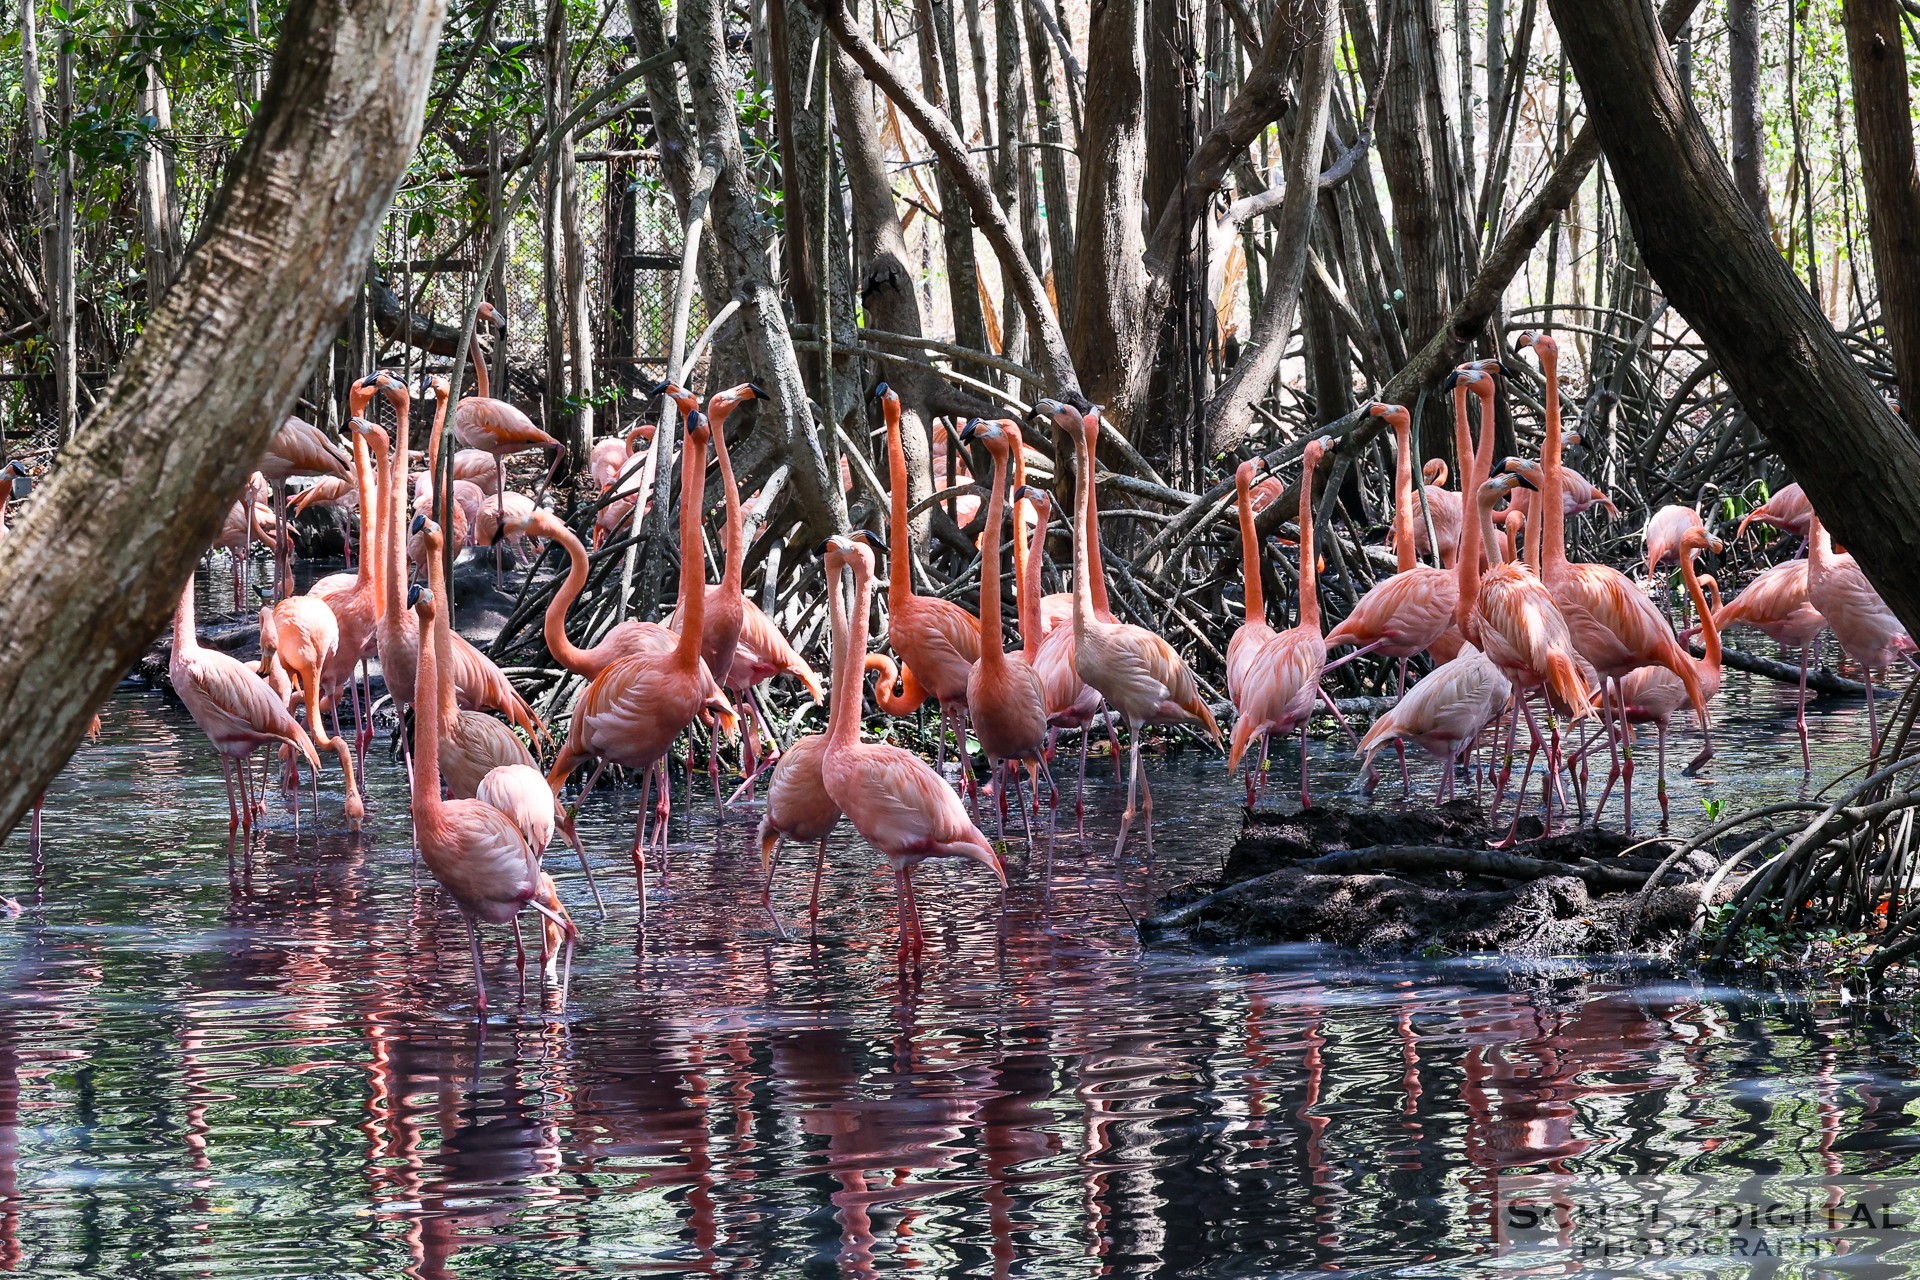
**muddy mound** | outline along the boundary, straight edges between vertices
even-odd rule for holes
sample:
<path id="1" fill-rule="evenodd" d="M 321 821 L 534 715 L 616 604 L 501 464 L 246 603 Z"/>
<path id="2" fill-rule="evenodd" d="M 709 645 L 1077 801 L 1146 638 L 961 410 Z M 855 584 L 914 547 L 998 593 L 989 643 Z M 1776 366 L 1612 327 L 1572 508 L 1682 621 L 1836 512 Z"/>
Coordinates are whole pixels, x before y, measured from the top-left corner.
<path id="1" fill-rule="evenodd" d="M 1488 848 L 1505 831 L 1492 829 L 1473 800 L 1457 800 L 1446 806 L 1414 810 L 1372 809 L 1332 802 L 1306 811 L 1250 813 L 1219 880 L 1186 884 L 1163 898 L 1141 930 L 1149 940 L 1226 946 L 1308 941 L 1342 946 L 1376 954 L 1454 953 L 1491 950 L 1526 956 L 1663 948 L 1686 929 L 1694 909 L 1699 881 L 1713 866 L 1705 854 L 1677 868 L 1641 899 L 1640 891 L 1666 851 L 1659 846 L 1638 848 L 1618 833 L 1584 827 L 1541 840 L 1538 819 L 1522 820 L 1521 843 L 1509 851 Z"/>

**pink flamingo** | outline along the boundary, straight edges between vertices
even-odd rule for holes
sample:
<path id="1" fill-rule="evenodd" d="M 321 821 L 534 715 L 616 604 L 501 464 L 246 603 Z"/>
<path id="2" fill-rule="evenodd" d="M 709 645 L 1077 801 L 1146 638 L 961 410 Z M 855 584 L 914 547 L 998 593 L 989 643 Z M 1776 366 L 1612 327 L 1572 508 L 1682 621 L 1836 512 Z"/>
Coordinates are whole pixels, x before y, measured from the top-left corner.
<path id="1" fill-rule="evenodd" d="M 1750 524 L 1762 523 L 1801 537 L 1807 537 L 1813 514 L 1812 504 L 1798 483 L 1789 483 L 1771 495 L 1768 500 L 1745 515 L 1736 528 L 1736 540 L 1744 536 Z"/>
<path id="2" fill-rule="evenodd" d="M 1465 643 L 1456 657 L 1433 670 L 1370 727 L 1362 737 L 1356 753 L 1370 764 L 1373 754 L 1388 741 L 1410 741 L 1443 763 L 1444 775 L 1436 800 L 1443 804 L 1455 798 L 1455 762 L 1499 716 L 1512 696 L 1512 684 L 1501 668 L 1475 647 Z"/>
<path id="3" fill-rule="evenodd" d="M 1703 751 L 1688 768 L 1695 771 L 1713 757 L 1711 726 L 1704 693 L 1694 661 L 1650 599 L 1623 574 L 1606 565 L 1569 563 L 1566 552 L 1564 507 L 1560 503 L 1542 503 L 1542 577 L 1565 620 L 1578 651 L 1602 680 L 1602 694 L 1610 697 L 1620 679 L 1639 666 L 1662 665 L 1681 679 L 1703 731 Z M 1548 493 L 1560 487 L 1562 439 L 1556 341 L 1550 334 L 1529 332 L 1518 338 L 1518 345 L 1534 349 L 1546 383 L 1545 434 L 1541 463 Z M 1622 778 L 1625 819 L 1631 830 L 1632 752 L 1615 753 L 1614 766 L 1596 809 L 1596 821 L 1616 777 Z M 1491 388 L 1483 394 L 1483 402 L 1491 403 Z"/>
<path id="4" fill-rule="evenodd" d="M 546 728 L 508 678 L 493 661 L 456 632 L 452 636 L 453 645 L 451 671 L 459 704 L 466 709 L 491 709 L 500 711 L 511 723 L 537 741 L 548 738 Z M 429 440 L 428 457 L 437 459 L 451 391 L 443 378 L 423 378 L 422 394 L 431 393 L 436 399 L 435 424 Z M 395 383 L 384 390 L 395 401 L 399 429 L 404 439 L 409 403 L 407 388 Z M 404 517 L 404 498 L 396 485 L 393 513 L 394 546 L 399 547 L 403 533 L 398 524 Z M 418 645 L 411 626 L 404 624 L 391 637 L 399 648 Z M 390 548 L 388 558 L 392 563 L 394 595 L 406 577 Z M 419 545 L 426 518 L 417 515 L 411 528 L 411 543 Z M 406 464 L 403 452 L 395 469 L 396 477 L 405 476 Z M 407 655 L 400 653 L 402 670 L 389 676 L 390 688 L 396 675 L 403 675 Z M 443 537 L 447 535 L 445 525 L 436 521 Z M 452 610 L 450 597 L 441 607 Z M 383 670 L 387 660 L 383 649 Z"/>
<path id="5" fill-rule="evenodd" d="M 169 674 L 174 690 L 219 754 L 229 802 L 230 833 L 241 824 L 252 827 L 253 803 L 247 792 L 249 759 L 261 746 L 286 742 L 306 756 L 317 778 L 320 763 L 312 741 L 261 676 L 230 655 L 199 645 L 195 623 L 193 578 L 189 576 L 174 615 Z"/>
<path id="6" fill-rule="evenodd" d="M 1417 563 L 1411 470 L 1410 418 L 1406 408 L 1396 405 L 1374 404 L 1367 410 L 1372 416 L 1385 418 L 1394 429 L 1396 441 L 1395 509 L 1392 521 L 1397 573 L 1377 583 L 1325 640 L 1329 650 L 1351 644 L 1398 659 L 1398 695 L 1405 696 L 1408 660 L 1435 647 L 1453 629 L 1458 593 L 1457 576 L 1445 569 Z M 1404 787 L 1407 783 L 1403 748 L 1399 748 Z"/>
<path id="7" fill-rule="evenodd" d="M 1808 601 L 1822 616 L 1844 651 L 1863 667 L 1870 724 L 1870 755 L 1878 754 L 1879 740 L 1873 690 L 1873 672 L 1915 652 L 1915 642 L 1869 581 L 1851 553 L 1836 552 L 1817 512 L 1809 517 L 1809 546 L 1807 580 Z"/>
<path id="8" fill-rule="evenodd" d="M 1046 627 L 1044 609 L 1051 596 L 1034 599 L 1041 588 L 1045 535 L 1051 511 L 1051 498 L 1042 491 L 1023 486 L 1015 492 L 1018 499 L 1023 494 L 1036 522 L 1024 552 L 1026 566 L 1021 608 L 1021 631 L 1027 659 L 1041 680 L 1049 728 L 1049 757 L 1063 728 L 1080 731 L 1080 755 L 1076 789 L 1076 815 L 1084 818 L 1084 784 L 1092 724 L 1102 718 L 1103 698 L 1081 680 L 1073 664 L 1073 632 L 1070 612 L 1065 626 Z M 1096 614 L 1109 618 L 1097 544 L 1089 550 L 1095 564 L 1094 603 Z M 1119 754 L 1116 742 L 1112 751 L 1117 765 Z"/>
<path id="9" fill-rule="evenodd" d="M 358 831 L 365 812 L 364 802 L 356 784 L 351 749 L 341 736 L 328 736 L 321 718 L 322 695 L 337 695 L 338 689 L 325 684 L 325 676 L 341 643 L 337 620 L 325 602 L 308 594 L 281 599 L 270 611 L 270 624 L 262 629 L 260 671 L 264 675 L 270 661 L 276 660 L 299 685 L 307 711 L 309 732 L 317 748 L 335 751 L 343 770 L 346 790 L 345 811 L 350 831 Z"/>
<path id="10" fill-rule="evenodd" d="M 512 924 L 516 945 L 520 945 L 519 914 L 527 905 L 559 924 L 560 917 L 538 900 L 540 864 L 512 817 L 479 800 L 442 800 L 439 764 L 440 733 L 436 714 L 417 716 L 412 808 L 416 836 L 425 865 L 458 904 L 468 929 L 479 1013 L 488 1009 L 478 928 L 479 923 Z M 434 644 L 422 645 L 418 658 L 414 703 L 417 707 L 432 708 L 438 704 L 440 678 Z M 417 630 L 431 635 L 436 603 L 429 590 L 416 595 Z"/>
<path id="11" fill-rule="evenodd" d="M 830 714 L 821 772 L 827 793 L 862 836 L 880 852 L 894 872 L 899 897 L 903 954 L 924 949 L 924 937 L 912 882 L 913 869 L 928 857 L 959 857 L 978 862 L 993 873 L 1004 891 L 1006 880 L 1003 864 L 986 838 L 969 819 L 960 798 L 923 760 L 899 747 L 860 741 L 862 689 L 858 664 L 865 649 L 873 583 L 873 556 L 866 544 L 854 536 L 828 538 L 826 564 L 830 585 L 851 565 L 854 581 L 844 644 L 835 650 Z M 829 591 L 830 608 L 839 597 Z"/>
<path id="12" fill-rule="evenodd" d="M 595 676 L 574 704 L 568 735 L 547 778 L 556 795 L 576 765 L 589 759 L 599 762 L 581 797 L 583 803 L 603 765 L 612 762 L 646 777 L 632 850 L 643 919 L 646 907 L 644 848 L 648 788 L 658 772 L 659 799 L 656 809 L 656 837 L 664 853 L 670 799 L 663 764 L 675 738 L 714 703 L 712 680 L 699 656 L 705 606 L 701 515 L 709 430 L 703 414 L 687 417 L 682 461 L 680 603 L 685 628 L 669 652 L 637 652 L 614 662 Z M 718 704 L 721 728 L 730 733 L 735 725 L 732 707 L 721 697 Z"/>
<path id="13" fill-rule="evenodd" d="M 973 730 L 987 756 L 1001 815 L 1006 810 L 998 776 L 1004 768 L 1019 804 L 1018 770 L 1025 765 L 1037 808 L 1041 774 L 1047 771 L 1045 755 L 1049 730 L 1044 691 L 1039 676 L 1021 653 L 1011 657 L 1005 652 L 1002 619 L 1000 552 L 1011 456 L 1022 447 L 1018 426 L 1009 420 L 986 421 L 971 418 L 958 436 L 962 445 L 978 441 L 986 447 L 994 465 L 987 506 L 987 524 L 983 532 L 978 661 L 973 664 L 967 681 L 967 705 Z M 1025 805 L 1020 806 L 1031 847 L 1032 829 Z"/>
<path id="14" fill-rule="evenodd" d="M 495 463 L 496 493 L 506 490 L 504 458 L 531 449 L 546 451 L 552 456 L 546 483 L 551 483 L 565 456 L 565 445 L 534 425 L 524 413 L 505 401 L 491 398 L 489 372 L 476 336 L 469 350 L 474 369 L 476 394 L 462 399 L 453 412 L 453 432 L 458 443 L 491 456 Z M 495 325 L 504 340 L 506 328 L 504 320 L 489 302 L 482 302 L 477 316 Z M 437 468 L 438 460 L 435 454 L 429 462 Z M 504 524 L 504 507 L 497 513 Z"/>
<path id="15" fill-rule="evenodd" d="M 1130 774 L 1127 806 L 1116 842 L 1115 856 L 1120 856 L 1136 812 L 1144 817 L 1149 853 L 1151 848 L 1152 791 L 1144 776 L 1140 756 L 1141 735 L 1148 724 L 1189 724 L 1199 726 L 1219 746 L 1220 730 L 1185 663 L 1165 639 L 1139 626 L 1101 619 L 1094 610 L 1090 545 L 1098 535 L 1093 526 L 1094 446 L 1100 424 L 1096 411 L 1084 414 L 1070 433 L 1074 446 L 1079 509 L 1075 543 L 1074 665 L 1082 679 L 1129 723 Z M 1064 422 L 1063 405 L 1058 401 L 1041 399 L 1034 409 Z"/>
<path id="16" fill-rule="evenodd" d="M 892 663 L 879 667 L 883 676 L 875 699 L 890 715 L 911 715 L 930 695 L 940 704 L 942 728 L 938 757 L 944 763 L 947 728 L 951 725 L 965 772 L 966 750 L 966 697 L 969 674 L 979 655 L 978 618 L 952 601 L 914 593 L 911 570 L 911 537 L 907 521 L 907 469 L 901 433 L 901 409 L 898 394 L 883 381 L 872 392 L 880 402 L 888 436 L 890 485 L 889 534 L 901 547 L 890 555 L 887 597 L 888 641 L 900 659 L 900 694 L 895 696 Z"/>
<path id="17" fill-rule="evenodd" d="M 444 673 L 438 681 L 435 705 L 416 709 L 416 714 L 436 717 L 440 736 L 442 779 L 452 799 L 484 799 L 512 815 L 539 859 L 552 838 L 556 818 L 579 859 L 587 882 L 604 919 L 605 908 L 583 846 L 571 821 L 566 819 L 528 747 L 505 723 L 483 712 L 459 709 L 454 680 Z M 451 672 L 454 636 L 446 611 L 435 608 L 432 641 L 440 673 Z M 436 601 L 445 597 L 440 529 L 429 522 L 423 534 L 429 546 L 430 593 Z M 524 821 L 526 778 L 537 779 L 546 810 L 545 817 L 531 823 Z M 496 773 L 508 776 L 495 782 L 498 793 L 517 781 L 520 798 L 514 809 L 483 794 L 485 782 Z M 410 594 L 408 613 L 412 613 L 421 588 L 415 586 Z"/>
<path id="18" fill-rule="evenodd" d="M 271 492 L 263 476 L 256 472 L 251 476 L 240 500 L 234 503 L 210 548 L 228 551 L 232 570 L 233 607 L 237 611 L 245 607 L 243 600 L 247 582 L 251 549 L 256 540 L 277 543 L 280 527 L 270 505 Z"/>
<path id="19" fill-rule="evenodd" d="M 747 605 L 743 588 L 745 545 L 741 500 L 725 439 L 726 422 L 740 404 L 767 398 L 765 392 L 750 382 L 711 395 L 706 415 L 724 492 L 725 548 L 721 582 L 704 586 L 705 610 L 699 653 L 710 674 L 724 688 L 730 688 L 730 665 L 739 647 Z M 718 738 L 710 738 L 709 772 L 714 788 L 716 805 L 724 812 L 725 802 L 719 785 Z M 671 383 L 661 383 L 654 391 L 691 400 L 691 395 Z M 667 623 L 677 633 L 681 623 L 678 612 Z M 754 726 L 749 725 L 748 740 L 755 736 Z"/>
<path id="20" fill-rule="evenodd" d="M 1713 612 L 1713 625 L 1722 632 L 1737 624 L 1753 625 L 1781 645 L 1798 651 L 1799 678 L 1796 724 L 1803 755 L 1803 769 L 1810 774 L 1811 766 L 1806 717 L 1807 672 L 1811 647 L 1828 622 L 1808 599 L 1808 560 L 1794 559 L 1768 568 L 1750 582 L 1733 600 Z"/>
<path id="21" fill-rule="evenodd" d="M 1241 670 L 1239 695 L 1234 699 L 1237 717 L 1229 749 L 1229 775 L 1238 768 L 1253 737 L 1261 737 L 1263 766 L 1268 739 L 1298 730 L 1301 737 L 1301 808 L 1310 807 L 1307 767 L 1308 727 L 1319 694 L 1321 673 L 1326 664 L 1327 645 L 1322 633 L 1313 543 L 1313 480 L 1322 455 L 1332 443 L 1331 436 L 1309 441 L 1304 448 L 1299 486 L 1298 543 L 1299 624 L 1272 636 L 1248 655 Z M 1248 625 L 1257 623 L 1253 610 L 1259 602 L 1257 550 L 1248 573 Z M 1243 530 L 1251 534 L 1251 512 L 1243 513 Z M 1248 775 L 1248 800 L 1252 802 L 1253 782 Z"/>
<path id="22" fill-rule="evenodd" d="M 1705 529 L 1699 512 L 1696 508 L 1671 504 L 1659 509 L 1650 517 L 1643 532 L 1643 543 L 1648 576 L 1650 581 L 1664 564 L 1679 561 L 1681 546 L 1686 534 L 1692 529 Z"/>
<path id="23" fill-rule="evenodd" d="M 282 537 L 276 544 L 276 596 L 286 596 L 292 589 L 292 546 L 289 532 L 287 482 L 293 476 L 332 476 L 350 483 L 353 479 L 350 457 L 319 428 L 295 416 L 289 416 L 271 439 L 257 469 L 271 485 L 274 497 L 274 512 Z"/>
<path id="24" fill-rule="evenodd" d="M 1672 717 L 1689 699 L 1683 683 L 1664 667 L 1650 666 L 1633 670 L 1620 682 L 1619 695 L 1627 725 L 1652 722 L 1657 732 L 1659 777 L 1658 792 L 1663 827 L 1670 819 L 1670 809 L 1666 778 L 1666 736 Z M 1697 663 L 1701 687 L 1709 703 L 1717 695 L 1723 681 L 1723 655 L 1720 633 L 1693 562 L 1696 556 L 1710 547 L 1717 552 L 1722 546 L 1698 524 L 1682 531 L 1676 550 L 1684 583 L 1701 622 L 1705 657 Z"/>

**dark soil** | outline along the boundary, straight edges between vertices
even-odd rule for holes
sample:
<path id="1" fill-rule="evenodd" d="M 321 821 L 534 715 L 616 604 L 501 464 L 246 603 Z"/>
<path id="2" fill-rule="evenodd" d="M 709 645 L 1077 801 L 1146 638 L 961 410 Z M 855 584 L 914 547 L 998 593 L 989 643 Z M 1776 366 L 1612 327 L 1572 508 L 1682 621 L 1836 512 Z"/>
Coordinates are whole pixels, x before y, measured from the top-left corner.
<path id="1" fill-rule="evenodd" d="M 1708 856 L 1678 868 L 1640 904 L 1636 889 L 1667 851 L 1658 843 L 1627 852 L 1634 842 L 1617 833 L 1585 827 L 1541 840 L 1538 819 L 1523 819 L 1511 866 L 1484 854 L 1505 829 L 1490 828 L 1480 807 L 1468 799 L 1416 810 L 1371 809 L 1333 803 L 1287 812 L 1251 812 L 1218 880 L 1186 884 L 1163 897 L 1141 931 L 1150 941 L 1185 941 L 1210 947 L 1316 941 L 1377 954 L 1437 954 L 1491 951 L 1533 956 L 1663 949 L 1689 926 L 1697 898 L 1697 880 L 1712 870 Z M 1302 865 L 1343 850 L 1377 868 L 1343 873 Z M 1455 860 L 1477 864 L 1466 871 L 1430 864 Z M 1429 866 L 1393 867 L 1415 860 Z"/>

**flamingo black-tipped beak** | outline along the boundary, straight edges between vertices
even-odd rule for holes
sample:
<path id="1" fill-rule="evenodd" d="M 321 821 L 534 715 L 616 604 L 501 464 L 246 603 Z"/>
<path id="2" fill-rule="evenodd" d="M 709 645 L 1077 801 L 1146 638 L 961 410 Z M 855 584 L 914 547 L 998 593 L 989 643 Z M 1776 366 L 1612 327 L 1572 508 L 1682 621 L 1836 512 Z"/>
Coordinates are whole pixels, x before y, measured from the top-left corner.
<path id="1" fill-rule="evenodd" d="M 817 557 L 823 557 L 833 549 L 834 538 L 830 536 L 819 543 L 813 550 L 813 555 Z"/>
<path id="2" fill-rule="evenodd" d="M 411 609 L 415 607 L 423 600 L 431 601 L 432 597 L 429 589 L 419 584 L 413 584 L 409 590 L 407 600 L 407 607 Z"/>
<path id="3" fill-rule="evenodd" d="M 1439 389 L 1442 393 L 1452 392 L 1459 382 L 1459 370 L 1455 369 L 1451 371 L 1442 379 Z"/>
<path id="4" fill-rule="evenodd" d="M 891 554 L 888 545 L 878 534 L 866 529 L 859 529 L 850 534 L 852 538 L 865 543 L 883 555 Z"/>
<path id="5" fill-rule="evenodd" d="M 756 400 L 767 400 L 771 398 L 767 392 L 756 384 L 746 384 L 747 390 L 752 398 Z"/>
<path id="6" fill-rule="evenodd" d="M 957 434 L 957 438 L 961 444 L 970 444 L 981 421 L 978 417 L 968 419 Z"/>
<path id="7" fill-rule="evenodd" d="M 890 390 L 889 383 L 882 381 L 875 384 L 871 392 L 871 396 L 875 399 L 883 399 L 889 394 Z"/>
<path id="8" fill-rule="evenodd" d="M 425 531 L 432 523 L 425 515 L 416 515 L 411 526 L 411 532 L 416 535 Z"/>
<path id="9" fill-rule="evenodd" d="M 666 394 L 668 390 L 672 385 L 670 381 L 662 380 L 650 387 L 647 394 L 650 397 Z"/>
<path id="10" fill-rule="evenodd" d="M 1515 479 L 1520 486 L 1532 491 L 1538 492 L 1538 486 L 1535 484 L 1523 474 L 1516 472 L 1508 473 Z"/>
<path id="11" fill-rule="evenodd" d="M 1013 490 L 1012 499 L 1017 502 L 1023 500 L 1031 502 L 1051 502 L 1050 496 L 1044 491 L 1029 485 L 1019 485 Z"/>

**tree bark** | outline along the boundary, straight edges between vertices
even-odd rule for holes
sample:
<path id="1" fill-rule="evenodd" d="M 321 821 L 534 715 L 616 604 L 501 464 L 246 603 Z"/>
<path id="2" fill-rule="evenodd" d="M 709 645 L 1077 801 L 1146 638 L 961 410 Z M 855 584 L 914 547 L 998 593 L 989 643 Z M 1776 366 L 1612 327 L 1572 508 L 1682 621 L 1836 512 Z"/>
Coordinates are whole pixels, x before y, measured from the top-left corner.
<path id="1" fill-rule="evenodd" d="M 1908 76 L 1898 4 L 1893 0 L 1846 0 L 1845 23 L 1854 94 L 1854 111 L 1860 147 L 1875 276 L 1880 288 L 1882 316 L 1904 404 L 1920 408 L 1920 174 L 1916 170 Z"/>
<path id="2" fill-rule="evenodd" d="M 1086 397 L 1110 407 L 1113 426 L 1130 437 L 1139 429 L 1135 405 L 1127 404 L 1129 355 L 1150 338 L 1142 329 L 1146 276 L 1143 263 L 1144 235 L 1138 210 L 1145 173 L 1145 88 L 1143 0 L 1094 0 L 1090 14 L 1088 63 L 1099 71 L 1099 92 L 1088 94 L 1078 190 L 1071 352 Z"/>
<path id="3" fill-rule="evenodd" d="M 686 53 L 687 77 L 695 124 L 703 148 L 718 171 L 711 202 L 716 247 L 734 298 L 740 301 L 748 359 L 757 382 L 771 397 L 759 410 L 764 426 L 780 432 L 806 537 L 816 537 L 847 528 L 846 508 L 837 473 L 837 449 L 816 428 L 787 325 L 782 298 L 768 271 L 768 244 L 745 163 L 723 24 L 724 9 L 713 0 L 684 0 L 679 9 L 679 40 Z"/>
<path id="4" fill-rule="evenodd" d="M 1551 7 L 1647 265 L 1675 307 L 1701 335 L 1745 409 L 1906 626 L 1920 628 L 1920 527 L 1910 515 L 1920 496 L 1920 447 L 1873 389 L 1756 220 L 1740 204 L 1733 180 L 1686 96 L 1644 0 L 1551 0 Z"/>
<path id="5" fill-rule="evenodd" d="M 148 308 L 156 306 L 177 272 L 184 252 L 174 161 L 157 136 L 173 131 L 170 96 L 157 62 L 149 59 L 140 71 L 139 110 L 150 130 L 141 147 L 138 168 L 139 204 L 145 252 Z M 138 15 L 129 5 L 130 33 L 138 29 Z"/>
<path id="6" fill-rule="evenodd" d="M 1046 0 L 1028 0 L 1023 7 L 1039 140 L 1039 154 L 1048 246 L 1051 259 L 1052 293 L 1060 325 L 1069 333 L 1075 324 L 1071 304 L 1073 263 L 1075 255 L 1071 200 L 1065 165 L 1066 146 L 1060 106 L 1055 97 L 1053 58 L 1046 32 Z"/>
<path id="7" fill-rule="evenodd" d="M 439 0 L 314 0 L 288 9 L 266 94 L 192 255 L 53 477 L 37 494 L 0 564 L 0 740 L 0 835 L 10 830 L 76 747 L 89 718 L 130 663 L 169 619 L 186 580 L 353 299 L 374 248 L 375 232 L 418 136 L 444 9 Z"/>
<path id="8" fill-rule="evenodd" d="M 1276 246 L 1261 308 L 1240 359 L 1207 410 L 1206 437 L 1209 454 L 1235 448 L 1251 435 L 1252 404 L 1266 393 L 1278 369 L 1293 326 L 1319 193 L 1318 177 L 1324 140 L 1338 26 L 1334 0 L 1305 0 L 1301 41 L 1304 53 L 1300 77 L 1299 109 L 1285 160 L 1285 189 L 1276 228 Z"/>
<path id="9" fill-rule="evenodd" d="M 553 433 L 567 445 L 566 465 L 570 473 L 584 466 L 595 434 L 593 342 L 586 284 L 586 247 L 580 224 L 579 185 L 571 132 L 556 141 L 549 161 L 556 242 L 553 255 L 560 272 L 556 297 L 561 320 L 561 356 L 549 385 L 549 398 L 557 410 L 553 425 L 561 429 Z M 572 105 L 572 59 L 566 24 L 567 6 L 560 0 L 550 0 L 547 21 L 548 84 L 551 101 L 548 112 L 549 128 L 558 126 Z"/>
<path id="10" fill-rule="evenodd" d="M 1274 5 L 1259 51 L 1234 99 L 1193 153 L 1181 183 L 1160 207 L 1144 256 L 1147 283 L 1139 306 L 1145 339 L 1128 353 L 1128 392 L 1120 401 L 1126 410 L 1145 402 L 1154 361 L 1153 335 L 1158 334 L 1171 298 L 1174 266 L 1191 238 L 1193 220 L 1209 211 L 1211 197 L 1218 192 L 1232 163 L 1274 122 L 1280 119 L 1294 102 L 1291 83 L 1303 47 L 1311 43 L 1310 17 L 1323 0 L 1282 0 Z"/>
<path id="11" fill-rule="evenodd" d="M 1018 297 L 1036 346 L 1036 367 L 1062 398 L 1073 399 L 1081 396 L 1081 384 L 1063 334 L 1038 277 L 1026 261 L 1005 214 L 992 194 L 988 180 L 978 167 L 948 117 L 896 76 L 886 56 L 852 20 L 843 0 L 814 0 L 836 41 L 929 144 L 968 202 L 977 225 L 993 250 L 1001 270 Z"/>
<path id="12" fill-rule="evenodd" d="M 978 350 L 987 350 L 985 322 L 978 289 L 979 269 L 974 250 L 972 220 L 966 199 L 955 176 L 944 165 L 934 173 L 941 204 L 940 219 L 948 288 L 956 341 Z M 917 39 L 922 75 L 922 92 L 933 109 L 947 115 L 959 136 L 964 137 L 964 115 L 957 90 L 958 76 L 954 63 L 950 5 L 943 0 L 916 0 L 920 28 Z"/>
<path id="13" fill-rule="evenodd" d="M 1744 205 L 1759 218 L 1763 228 L 1771 225 L 1764 172 L 1764 145 L 1760 98 L 1760 36 L 1758 0 L 1727 0 L 1731 164 L 1735 187 Z"/>

